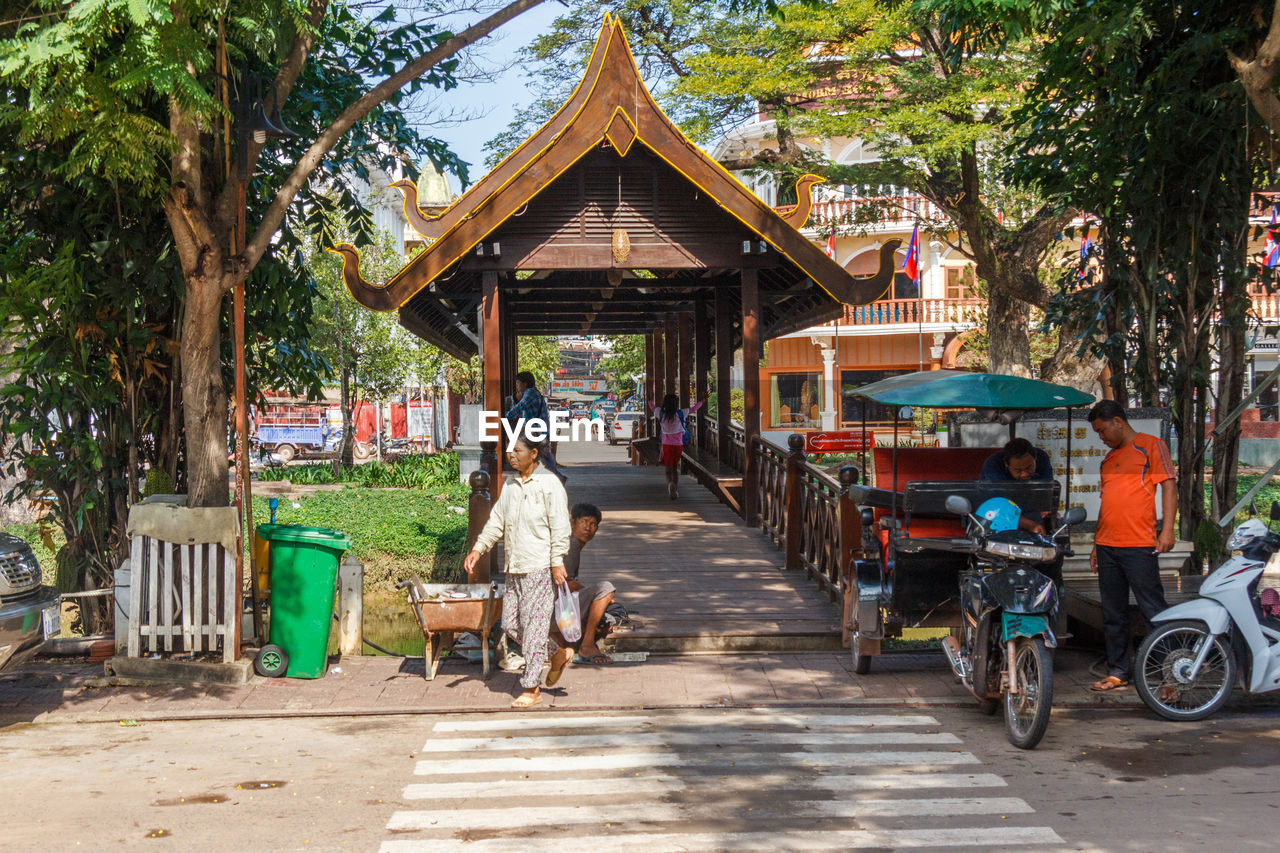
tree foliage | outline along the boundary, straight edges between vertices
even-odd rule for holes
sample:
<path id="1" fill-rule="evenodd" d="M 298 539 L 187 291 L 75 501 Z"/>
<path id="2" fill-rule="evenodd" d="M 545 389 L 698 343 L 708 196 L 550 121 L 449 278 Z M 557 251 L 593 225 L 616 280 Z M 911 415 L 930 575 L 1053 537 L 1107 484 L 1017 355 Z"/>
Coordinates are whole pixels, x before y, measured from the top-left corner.
<path id="1" fill-rule="evenodd" d="M 182 272 L 182 399 L 190 497 L 195 505 L 225 505 L 226 386 L 223 377 L 221 320 L 224 294 L 253 276 L 263 258 L 299 253 L 307 231 L 334 232 L 344 213 L 362 210 L 356 186 L 373 163 L 387 171 L 403 155 L 412 177 L 414 163 L 426 159 L 466 180 L 466 169 L 440 142 L 418 133 L 401 112 L 402 101 L 422 86 L 453 87 L 454 54 L 541 0 L 515 0 L 457 35 L 399 17 L 394 5 L 372 11 L 340 0 L 231 0 L 230 5 L 191 0 L 99 0 L 71 5 L 41 0 L 6 17 L 0 36 L 0 73 L 12 96 L 0 113 L 0 125 L 15 129 L 25 147 L 59 146 L 58 174 L 69 177 L 94 175 L 128 185 L 128 191 L 154 200 L 162 208 Z M 266 140 L 249 132 L 254 118 L 278 117 L 299 135 L 271 143 L 269 156 L 262 156 Z M 246 185 L 250 209 L 244 238 L 236 238 L 236 221 L 245 205 L 240 189 Z M 371 234 L 367 216 L 358 216 L 350 225 L 367 243 Z"/>
<path id="2" fill-rule="evenodd" d="M 1188 4 L 1147 0 L 1143 2 L 1062 2 L 1025 4 L 1027 18 L 1044 15 L 1052 37 L 1045 47 L 1043 64 L 1015 118 L 1023 131 L 1016 140 L 1011 176 L 1095 215 L 1100 219 L 1098 272 L 1080 287 L 1069 273 L 1052 313 L 1084 324 L 1087 336 L 1110 361 L 1117 392 L 1147 405 L 1171 404 L 1178 441 L 1181 532 L 1189 539 L 1202 519 L 1206 414 L 1212 409 L 1215 348 L 1222 366 L 1218 377 L 1219 417 L 1239 402 L 1245 313 L 1248 303 L 1247 216 L 1251 189 L 1266 178 L 1250 144 L 1249 107 L 1226 57 L 1249 32 L 1250 11 L 1232 2 Z M 1215 474 L 1234 467 L 1234 448 L 1219 459 L 1215 448 Z"/>
<path id="3" fill-rule="evenodd" d="M 631 377 L 645 373 L 646 364 L 645 353 L 645 338 L 641 335 L 610 335 L 605 338 L 611 353 L 600 361 L 599 369 L 607 377 L 610 389 L 621 398 L 629 397 L 636 392 L 637 382 Z"/>

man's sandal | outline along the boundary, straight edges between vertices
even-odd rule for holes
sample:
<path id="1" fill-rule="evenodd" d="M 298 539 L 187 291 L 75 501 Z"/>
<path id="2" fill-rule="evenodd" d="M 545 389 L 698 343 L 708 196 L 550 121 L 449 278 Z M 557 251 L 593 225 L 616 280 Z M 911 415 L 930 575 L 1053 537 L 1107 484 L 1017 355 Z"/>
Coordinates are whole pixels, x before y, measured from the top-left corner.
<path id="1" fill-rule="evenodd" d="M 1182 696 L 1181 691 L 1173 685 L 1167 684 L 1163 684 L 1158 695 L 1158 699 L 1161 703 L 1168 704 L 1179 702 Z"/>
<path id="2" fill-rule="evenodd" d="M 1095 692 L 1107 692 L 1123 688 L 1129 686 L 1129 682 L 1118 677 L 1109 675 L 1093 684 L 1090 689 Z"/>

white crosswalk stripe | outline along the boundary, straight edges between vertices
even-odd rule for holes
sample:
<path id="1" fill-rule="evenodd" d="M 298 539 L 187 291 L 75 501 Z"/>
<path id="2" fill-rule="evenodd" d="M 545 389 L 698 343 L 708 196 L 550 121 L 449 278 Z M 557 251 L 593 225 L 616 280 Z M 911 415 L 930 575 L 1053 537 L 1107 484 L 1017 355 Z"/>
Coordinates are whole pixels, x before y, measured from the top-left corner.
<path id="1" fill-rule="evenodd" d="M 973 766 L 982 764 L 953 733 L 938 731 L 938 720 L 926 715 L 767 709 L 636 714 L 512 715 L 446 719 L 435 723 L 402 796 L 406 807 L 391 815 L 381 853 L 598 850 L 655 853 L 666 850 L 815 850 L 872 847 L 900 848 L 1056 845 L 1064 842 L 1050 827 L 1034 825 L 1034 809 L 1018 796 L 990 796 L 986 789 L 1008 788 L 1004 779 Z"/>

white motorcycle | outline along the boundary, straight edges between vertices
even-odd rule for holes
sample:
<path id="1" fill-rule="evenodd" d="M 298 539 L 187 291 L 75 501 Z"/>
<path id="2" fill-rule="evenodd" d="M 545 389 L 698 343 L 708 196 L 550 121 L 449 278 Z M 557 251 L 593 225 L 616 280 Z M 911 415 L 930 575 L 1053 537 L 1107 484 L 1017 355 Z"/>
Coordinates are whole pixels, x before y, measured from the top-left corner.
<path id="1" fill-rule="evenodd" d="M 1258 693 L 1280 690 L 1280 594 L 1270 588 L 1259 591 L 1259 581 L 1269 559 L 1280 550 L 1280 533 L 1273 532 L 1255 517 L 1241 524 L 1228 539 L 1227 549 L 1240 552 L 1203 580 L 1197 598 L 1168 608 L 1153 617 L 1154 628 L 1141 645 L 1135 661 L 1135 685 L 1142 700 L 1159 715 L 1174 721 L 1201 720 L 1213 714 L 1225 705 L 1237 680 L 1237 663 L 1244 672 L 1243 683 L 1249 692 Z M 1280 520 L 1280 502 L 1272 502 L 1270 520 Z"/>

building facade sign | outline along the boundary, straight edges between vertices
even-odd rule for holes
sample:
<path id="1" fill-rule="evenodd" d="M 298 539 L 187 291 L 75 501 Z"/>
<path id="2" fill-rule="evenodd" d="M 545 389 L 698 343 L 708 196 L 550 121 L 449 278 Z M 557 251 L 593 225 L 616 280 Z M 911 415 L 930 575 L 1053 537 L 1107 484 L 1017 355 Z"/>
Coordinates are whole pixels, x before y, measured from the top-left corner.
<path id="1" fill-rule="evenodd" d="M 570 392 L 587 393 L 606 393 L 610 390 L 606 379 L 574 378 L 567 378 L 563 379 L 550 379 L 549 395 L 553 396 Z"/>

